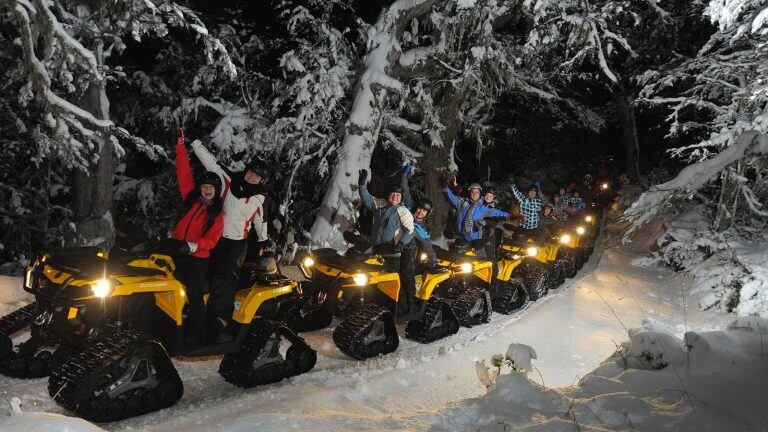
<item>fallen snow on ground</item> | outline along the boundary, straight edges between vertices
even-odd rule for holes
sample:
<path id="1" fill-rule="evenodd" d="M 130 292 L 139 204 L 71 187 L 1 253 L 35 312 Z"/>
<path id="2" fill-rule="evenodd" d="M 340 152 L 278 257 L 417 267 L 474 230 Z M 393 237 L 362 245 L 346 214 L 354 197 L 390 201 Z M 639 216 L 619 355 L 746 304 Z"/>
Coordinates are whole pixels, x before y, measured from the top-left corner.
<path id="1" fill-rule="evenodd" d="M 579 381 L 577 386 L 551 389 L 541 385 L 525 371 L 516 371 L 498 376 L 486 395 L 464 401 L 456 407 L 443 411 L 432 431 L 470 430 L 474 431 L 587 430 L 707 431 L 763 431 L 768 420 L 764 407 L 764 393 L 768 385 L 768 358 L 763 342 L 768 335 L 768 320 L 751 317 L 737 319 L 723 331 L 697 333 L 689 331 L 682 340 L 663 327 L 644 320 L 643 327 L 632 331 L 632 337 L 610 358 Z"/>
<path id="2" fill-rule="evenodd" d="M 528 354 L 535 369 L 530 378 L 549 389 L 572 385 L 604 361 L 628 335 L 627 329 L 637 327 L 648 317 L 669 328 L 680 338 L 688 330 L 704 331 L 723 328 L 729 319 L 724 315 L 689 306 L 688 291 L 679 289 L 690 281 L 664 268 L 643 268 L 630 265 L 631 260 L 648 252 L 663 228 L 660 222 L 645 226 L 627 245 L 620 242 L 623 226 L 609 226 L 605 237 L 579 275 L 546 297 L 509 316 L 494 314 L 490 324 L 462 330 L 454 336 L 426 345 L 403 339 L 396 353 L 364 362 L 354 361 L 344 355 L 333 345 L 330 328 L 303 335 L 318 352 L 318 364 L 310 372 L 273 385 L 244 390 L 225 383 L 217 372 L 219 358 L 213 357 L 198 360 L 173 359 L 185 384 L 185 395 L 175 407 L 118 423 L 98 425 L 108 430 L 187 431 L 207 431 L 214 427 L 219 431 L 286 430 L 338 431 L 426 430 L 444 419 L 447 412 L 462 401 L 486 394 L 486 386 L 478 380 L 476 362 L 507 351 L 511 342 L 522 345 L 513 354 L 523 364 L 526 354 L 523 344 L 534 348 Z M 21 398 L 23 410 L 65 413 L 48 397 L 45 380 L 20 380 L 0 377 L 0 393 Z M 540 393 L 531 388 L 531 404 L 544 407 L 547 398 L 559 398 L 558 394 Z"/>

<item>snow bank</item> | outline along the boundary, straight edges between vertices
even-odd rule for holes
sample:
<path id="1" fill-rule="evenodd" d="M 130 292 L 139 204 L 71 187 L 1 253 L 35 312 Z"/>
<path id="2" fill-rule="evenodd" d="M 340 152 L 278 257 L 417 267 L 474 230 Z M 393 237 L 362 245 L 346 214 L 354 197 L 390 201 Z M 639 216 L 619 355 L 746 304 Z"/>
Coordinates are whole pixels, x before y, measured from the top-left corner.
<path id="1" fill-rule="evenodd" d="M 48 432 L 52 431 L 59 432 L 103 432 L 104 430 L 91 423 L 79 418 L 44 412 L 23 412 L 21 409 L 21 402 L 19 398 L 14 397 L 9 400 L 9 412 L 7 417 L 0 417 L 0 431 L 7 432 Z"/>
<path id="2" fill-rule="evenodd" d="M 763 241 L 745 239 L 731 232 L 718 233 L 712 230 L 705 209 L 701 206 L 694 206 L 677 215 L 668 217 L 665 223 L 667 231 L 657 239 L 657 251 L 650 255 L 633 260 L 633 264 L 646 267 L 662 264 L 667 265 L 678 271 L 684 271 L 692 279 L 691 288 L 691 298 L 703 310 L 712 308 L 724 313 L 733 312 L 741 316 L 759 316 L 768 319 L 768 252 Z"/>
<path id="3" fill-rule="evenodd" d="M 630 331 L 630 340 L 622 345 L 614 355 L 572 387 L 548 389 L 531 380 L 525 372 L 516 371 L 498 376 L 486 395 L 465 401 L 440 413 L 431 431 L 477 430 L 485 431 L 526 430 L 673 430 L 678 431 L 727 430 L 763 430 L 765 424 L 763 394 L 768 385 L 768 360 L 764 348 L 764 339 L 768 333 L 768 320 L 753 317 L 737 319 L 724 330 L 702 333 L 688 332 L 682 340 L 663 328 L 647 320 L 641 328 Z"/>
<path id="4" fill-rule="evenodd" d="M 32 296 L 22 289 L 23 282 L 21 277 L 12 277 L 0 275 L 0 316 L 4 315 L 22 306 L 27 304 L 33 300 Z"/>

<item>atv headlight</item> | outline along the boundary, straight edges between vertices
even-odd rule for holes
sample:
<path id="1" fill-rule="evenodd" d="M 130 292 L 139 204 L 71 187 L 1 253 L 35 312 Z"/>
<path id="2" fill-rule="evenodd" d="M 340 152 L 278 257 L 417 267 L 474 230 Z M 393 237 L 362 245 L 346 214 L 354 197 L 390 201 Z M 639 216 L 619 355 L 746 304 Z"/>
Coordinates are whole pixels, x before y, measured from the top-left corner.
<path id="1" fill-rule="evenodd" d="M 370 281 L 369 275 L 365 274 L 359 273 L 358 274 L 354 274 L 352 278 L 354 282 L 357 286 L 363 286 L 367 285 Z"/>
<path id="2" fill-rule="evenodd" d="M 569 234 L 565 234 L 560 237 L 560 241 L 562 244 L 566 244 L 570 243 L 572 239 L 570 235 Z"/>
<path id="3" fill-rule="evenodd" d="M 585 232 L 585 228 L 582 226 L 578 226 L 575 231 L 580 235 L 583 235 Z"/>
<path id="4" fill-rule="evenodd" d="M 473 265 L 470 263 L 461 263 L 460 266 L 460 271 L 463 273 L 471 273 L 473 269 Z"/>
<path id="5" fill-rule="evenodd" d="M 530 256 L 536 256 L 538 253 L 538 248 L 533 246 L 532 247 L 528 247 L 526 250 L 527 255 Z"/>
<path id="6" fill-rule="evenodd" d="M 422 253 L 420 256 L 420 261 L 424 262 L 425 261 L 426 261 L 428 257 L 426 253 Z"/>
<path id="7" fill-rule="evenodd" d="M 302 272 L 307 279 L 311 279 L 313 276 L 313 267 L 315 263 L 314 259 L 310 256 L 306 256 L 303 260 L 300 261 L 299 267 Z"/>
<path id="8" fill-rule="evenodd" d="M 104 298 L 108 296 L 112 291 L 113 287 L 110 281 L 105 279 L 100 279 L 91 286 L 91 290 L 92 294 L 100 298 Z"/>
<path id="9" fill-rule="evenodd" d="M 587 215 L 585 218 L 585 221 L 588 222 L 588 223 L 593 221 L 593 217 L 591 215 Z"/>
<path id="10" fill-rule="evenodd" d="M 607 190 L 609 187 L 608 183 L 604 183 L 600 185 L 602 190 Z"/>

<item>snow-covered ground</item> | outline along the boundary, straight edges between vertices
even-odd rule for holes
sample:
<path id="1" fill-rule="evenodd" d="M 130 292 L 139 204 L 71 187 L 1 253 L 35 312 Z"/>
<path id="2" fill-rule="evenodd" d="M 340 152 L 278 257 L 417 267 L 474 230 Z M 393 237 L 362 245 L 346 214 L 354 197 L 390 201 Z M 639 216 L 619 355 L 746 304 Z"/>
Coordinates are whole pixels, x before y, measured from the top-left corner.
<path id="1" fill-rule="evenodd" d="M 455 430 L 469 428 L 469 424 L 444 422 L 466 400 L 486 395 L 486 388 L 477 378 L 475 362 L 505 352 L 511 342 L 529 345 L 536 350 L 537 358 L 534 363 L 538 371 L 529 377 L 547 388 L 570 386 L 601 364 L 628 338 L 628 329 L 639 327 L 646 318 L 669 328 L 679 337 L 691 329 L 701 332 L 723 328 L 733 317 L 710 311 L 701 311 L 687 299 L 690 280 L 665 269 L 632 266 L 632 260 L 645 254 L 661 232 L 661 222 L 652 222 L 642 229 L 631 243 L 621 244 L 622 227 L 609 225 L 604 239 L 579 275 L 545 298 L 510 316 L 495 314 L 490 324 L 470 329 L 463 329 L 455 336 L 425 346 L 403 339 L 397 353 L 365 362 L 353 361 L 340 353 L 331 342 L 331 330 L 322 330 L 304 336 L 319 353 L 318 365 L 311 372 L 274 385 L 248 390 L 239 389 L 224 382 L 217 373 L 218 359 L 174 360 L 185 383 L 185 394 L 180 403 L 170 409 L 122 422 L 100 426 L 109 430 L 209 430 L 212 426 L 221 431 L 282 430 L 340 431 L 345 430 L 425 430 L 432 427 Z M 21 380 L 0 378 L 0 393 L 21 399 L 21 410 L 63 413 L 47 396 L 46 380 Z M 6 312 L 14 306 L 1 306 Z"/>

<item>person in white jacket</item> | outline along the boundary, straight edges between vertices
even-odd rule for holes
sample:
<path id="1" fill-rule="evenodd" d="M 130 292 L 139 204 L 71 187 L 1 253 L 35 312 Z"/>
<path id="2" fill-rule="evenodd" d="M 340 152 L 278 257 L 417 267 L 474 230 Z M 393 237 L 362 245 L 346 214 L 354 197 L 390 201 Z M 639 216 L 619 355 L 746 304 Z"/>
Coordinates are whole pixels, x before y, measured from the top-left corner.
<path id="1" fill-rule="evenodd" d="M 195 154 L 206 169 L 220 175 L 224 187 L 222 193 L 224 214 L 224 224 L 223 235 L 212 252 L 211 259 L 212 278 L 210 288 L 211 297 L 207 307 L 209 321 L 222 330 L 231 317 L 234 307 L 234 300 L 238 282 L 238 261 L 246 246 L 249 229 L 252 225 L 259 241 L 267 241 L 267 224 L 264 217 L 264 205 L 266 191 L 263 184 L 269 179 L 269 168 L 263 163 L 255 158 L 248 162 L 244 170 L 235 172 L 219 165 L 214 157 L 202 144 L 198 139 L 190 144 Z M 212 332 L 218 342 L 225 342 L 232 339 L 232 335 L 225 331 Z"/>

